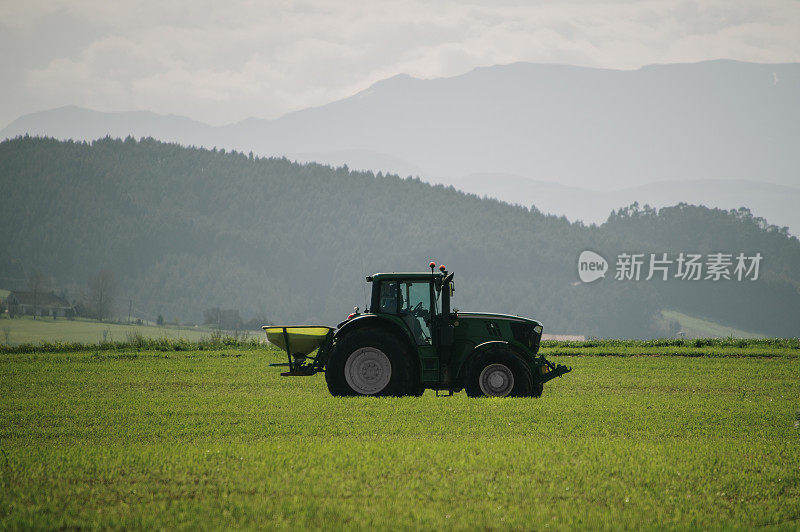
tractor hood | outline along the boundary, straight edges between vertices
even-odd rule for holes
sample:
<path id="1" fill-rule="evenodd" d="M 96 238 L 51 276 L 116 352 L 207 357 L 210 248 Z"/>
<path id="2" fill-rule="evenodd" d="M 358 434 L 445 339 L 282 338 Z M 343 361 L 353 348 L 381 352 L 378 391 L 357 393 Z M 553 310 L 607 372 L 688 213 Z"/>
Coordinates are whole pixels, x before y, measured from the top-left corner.
<path id="1" fill-rule="evenodd" d="M 456 313 L 457 319 L 468 319 L 472 318 L 477 319 L 506 320 L 510 321 L 527 323 L 531 324 L 535 327 L 537 326 L 541 327 L 542 323 L 535 320 L 514 315 L 482 312 L 464 312 L 460 311 Z"/>
<path id="2" fill-rule="evenodd" d="M 538 352 L 542 333 L 542 324 L 538 321 L 513 315 L 492 313 L 472 312 L 457 312 L 454 319 L 458 336 L 463 335 L 465 339 L 469 338 L 473 342 L 500 340 L 515 342 L 524 346 L 534 355 Z"/>

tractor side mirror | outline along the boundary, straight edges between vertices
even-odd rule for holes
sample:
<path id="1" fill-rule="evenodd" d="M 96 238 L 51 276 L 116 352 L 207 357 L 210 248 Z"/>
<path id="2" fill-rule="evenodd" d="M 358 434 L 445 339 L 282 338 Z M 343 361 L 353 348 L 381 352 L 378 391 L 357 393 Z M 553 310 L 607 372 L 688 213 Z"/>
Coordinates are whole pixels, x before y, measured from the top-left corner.
<path id="1" fill-rule="evenodd" d="M 450 295 L 452 297 L 454 295 L 455 291 L 454 283 L 450 281 L 449 285 Z"/>

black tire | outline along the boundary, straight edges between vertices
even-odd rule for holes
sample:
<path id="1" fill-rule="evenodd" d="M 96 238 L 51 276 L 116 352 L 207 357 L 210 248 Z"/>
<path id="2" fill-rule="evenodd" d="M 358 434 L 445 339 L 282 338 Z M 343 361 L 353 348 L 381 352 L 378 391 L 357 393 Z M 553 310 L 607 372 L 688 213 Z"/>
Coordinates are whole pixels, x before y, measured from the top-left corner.
<path id="1" fill-rule="evenodd" d="M 404 343 L 393 334 L 384 330 L 372 328 L 366 328 L 356 330 L 337 340 L 326 367 L 325 374 L 326 382 L 330 393 L 335 396 L 354 396 L 363 395 L 386 396 L 400 396 L 411 395 L 418 391 L 419 383 L 415 376 L 414 366 L 412 362 L 412 354 Z M 366 393 L 352 387 L 348 382 L 345 371 L 348 359 L 365 348 L 377 349 L 387 357 L 391 368 L 391 375 L 386 386 L 374 393 Z"/>
<path id="2" fill-rule="evenodd" d="M 513 386 L 506 396 L 511 397 L 520 397 L 531 396 L 534 391 L 533 380 L 528 364 L 519 356 L 509 349 L 502 347 L 492 347 L 481 352 L 472 358 L 467 369 L 465 385 L 465 391 L 469 397 L 487 397 L 486 393 L 482 390 L 480 380 L 485 369 L 493 367 L 507 368 L 513 376 Z"/>

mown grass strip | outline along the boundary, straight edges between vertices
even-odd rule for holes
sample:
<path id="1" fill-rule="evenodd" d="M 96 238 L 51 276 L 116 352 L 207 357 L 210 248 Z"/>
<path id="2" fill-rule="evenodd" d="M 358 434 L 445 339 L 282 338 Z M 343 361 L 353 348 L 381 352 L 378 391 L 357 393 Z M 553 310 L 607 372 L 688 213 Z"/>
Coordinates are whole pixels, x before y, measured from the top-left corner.
<path id="1" fill-rule="evenodd" d="M 738 357 L 800 357 L 800 338 L 739 339 L 735 338 L 707 338 L 703 339 L 668 339 L 638 340 L 596 339 L 585 341 L 542 341 L 541 353 L 547 356 L 633 356 Z M 142 350 L 163 351 L 206 351 L 229 347 L 245 349 L 266 349 L 261 337 L 217 336 L 194 341 L 181 338 L 148 338 L 137 334 L 125 341 L 92 343 L 60 342 L 27 343 L 18 345 L 0 345 L 0 354 L 53 353 L 61 352 Z"/>
<path id="2" fill-rule="evenodd" d="M 800 340 L 796 338 L 775 338 L 753 339 L 721 338 L 707 338 L 703 339 L 606 340 L 592 340 L 580 342 L 570 341 L 542 341 L 540 353 L 546 356 L 616 356 L 627 357 L 646 356 L 677 357 L 728 357 L 773 358 L 778 357 L 795 358 L 800 357 Z"/>
<path id="3" fill-rule="evenodd" d="M 198 351 L 215 350 L 224 347 L 232 347 L 244 349 L 264 349 L 264 343 L 258 338 L 238 338 L 234 336 L 223 336 L 218 338 L 211 338 L 194 341 L 181 338 L 176 339 L 168 338 L 151 338 L 141 337 L 125 341 L 91 343 L 71 342 L 54 342 L 28 343 L 16 345 L 0 345 L 0 354 L 58 353 L 88 351 L 113 351 L 136 350 L 173 351 Z"/>
<path id="4" fill-rule="evenodd" d="M 541 349 L 540 354 L 547 356 L 584 357 L 588 356 L 597 357 L 688 357 L 695 358 L 700 357 L 723 358 L 800 358 L 800 351 L 795 349 L 777 348 L 770 349 L 758 348 L 727 348 L 723 349 L 707 348 L 644 348 L 626 347 L 608 348 L 604 347 L 574 348 L 549 347 Z"/>
<path id="5" fill-rule="evenodd" d="M 792 338 L 712 338 L 678 339 L 667 338 L 644 340 L 602 339 L 594 339 L 583 341 L 566 341 L 546 340 L 541 342 L 541 348 L 566 348 L 581 349 L 602 347 L 609 348 L 637 348 L 660 347 L 691 347 L 698 348 L 703 347 L 726 348 L 771 348 L 800 349 L 800 338 L 794 337 Z"/>

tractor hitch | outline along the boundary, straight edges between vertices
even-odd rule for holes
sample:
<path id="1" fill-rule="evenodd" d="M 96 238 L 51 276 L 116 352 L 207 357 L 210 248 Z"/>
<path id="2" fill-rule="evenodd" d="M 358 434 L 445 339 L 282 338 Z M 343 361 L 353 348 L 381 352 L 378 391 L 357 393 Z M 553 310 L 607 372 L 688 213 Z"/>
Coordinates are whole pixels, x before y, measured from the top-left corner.
<path id="1" fill-rule="evenodd" d="M 572 367 L 561 364 L 554 364 L 547 360 L 542 355 L 541 360 L 545 363 L 541 367 L 541 380 L 543 383 L 572 371 Z"/>

